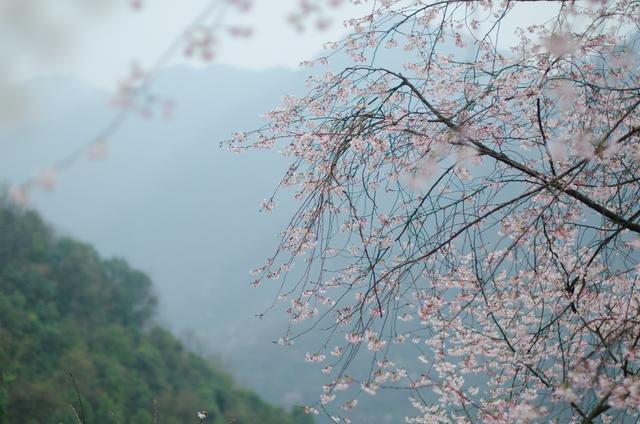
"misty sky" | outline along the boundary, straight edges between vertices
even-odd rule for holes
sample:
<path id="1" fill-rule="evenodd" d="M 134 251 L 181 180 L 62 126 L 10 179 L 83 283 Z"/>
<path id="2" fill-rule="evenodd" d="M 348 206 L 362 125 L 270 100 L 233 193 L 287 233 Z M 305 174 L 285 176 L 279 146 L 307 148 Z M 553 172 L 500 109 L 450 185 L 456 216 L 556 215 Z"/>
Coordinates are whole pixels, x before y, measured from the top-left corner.
<path id="1" fill-rule="evenodd" d="M 111 88 L 128 72 L 130 63 L 135 60 L 143 67 L 150 67 L 163 52 L 208 5 L 216 2 L 209 0 L 146 0 L 142 9 L 136 12 L 127 6 L 127 1 L 87 0 L 94 7 L 78 7 L 79 0 L 67 0 L 44 3 L 40 0 L 0 0 L 0 9 L 10 3 L 25 2 L 21 24 L 4 13 L 5 32 L 12 26 L 17 47 L 2 46 L 5 53 L 12 50 L 19 59 L 12 73 L 14 79 L 25 80 L 38 75 L 61 74 L 71 75 L 105 88 Z M 297 68 L 300 62 L 321 52 L 324 41 L 339 39 L 345 32 L 341 23 L 344 17 L 353 15 L 357 9 L 351 6 L 342 8 L 331 15 L 333 24 L 322 33 L 311 28 L 299 34 L 285 19 L 294 8 L 297 0 L 257 0 L 254 7 L 247 13 L 227 13 L 225 23 L 253 27 L 254 35 L 249 39 L 237 40 L 225 36 L 214 61 L 244 69 L 261 70 L 276 67 Z M 197 61 L 187 61 L 179 55 L 174 62 L 191 63 L 195 66 L 203 66 Z M 42 21 L 48 21 L 51 25 L 44 25 Z M 9 44 L 5 35 L 5 44 Z"/>
<path id="2" fill-rule="evenodd" d="M 1 36 L 0 46 L 10 60 L 6 60 L 0 72 L 19 80 L 28 80 L 34 76 L 56 74 L 71 75 L 102 88 L 111 89 L 127 74 L 130 64 L 135 60 L 143 67 L 150 67 L 162 53 L 207 6 L 212 0 L 145 0 L 143 9 L 137 12 L 131 10 L 126 0 L 62 0 L 54 2 L 46 0 L 0 0 Z M 286 21 L 286 17 L 295 7 L 297 0 L 256 0 L 254 8 L 247 14 L 230 13 L 225 18 L 225 22 L 249 26 L 254 29 L 254 36 L 248 40 L 224 39 L 214 61 L 244 69 L 259 70 L 276 67 L 297 68 L 300 62 L 321 53 L 323 42 L 339 39 L 344 34 L 343 19 L 363 13 L 371 5 L 344 6 L 332 14 L 333 25 L 323 32 L 311 29 L 299 34 Z M 501 32 L 502 44 L 513 44 L 513 31 L 516 26 L 550 18 L 557 7 L 539 3 L 519 5 L 509 22 L 504 22 Z M 185 62 L 184 57 L 178 57 L 174 62 Z"/>

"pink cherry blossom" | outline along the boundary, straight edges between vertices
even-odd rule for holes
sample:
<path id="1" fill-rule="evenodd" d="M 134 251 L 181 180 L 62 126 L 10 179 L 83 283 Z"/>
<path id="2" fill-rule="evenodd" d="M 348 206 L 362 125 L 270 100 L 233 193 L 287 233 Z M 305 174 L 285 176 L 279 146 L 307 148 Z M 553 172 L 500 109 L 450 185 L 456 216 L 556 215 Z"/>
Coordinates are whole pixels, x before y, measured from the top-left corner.
<path id="1" fill-rule="evenodd" d="M 554 20 L 522 22 L 511 50 L 498 44 L 501 23 L 520 6 L 515 2 L 386 0 L 373 3 L 365 15 L 344 22 L 351 34 L 327 47 L 347 53 L 355 62 L 349 67 L 309 79 L 310 92 L 302 98 L 286 97 L 280 106 L 265 115 L 269 124 L 228 142 L 233 150 L 277 148 L 292 162 L 281 186 L 294 188 L 300 208 L 284 233 L 277 254 L 259 276 L 265 276 L 285 263 L 300 262 L 309 270 L 302 275 L 286 272 L 284 287 L 295 301 L 289 312 L 292 323 L 309 319 L 316 330 L 333 318 L 328 341 L 333 370 L 348 369 L 353 361 L 372 360 L 370 371 L 349 377 L 366 393 L 384 397 L 385 388 L 424 390 L 425 396 L 410 399 L 416 411 L 406 422 L 592 422 L 619 419 L 637 420 L 640 411 L 639 346 L 640 293 L 637 289 L 640 254 L 635 248 L 640 229 L 640 93 L 640 79 L 633 50 L 640 5 L 626 0 L 547 4 L 557 12 Z M 343 378 L 329 373 L 328 395 L 346 410 L 357 406 Z M 303 1 L 290 21 L 303 30 L 303 17 L 319 14 L 316 2 Z M 404 358 L 411 349 L 416 353 L 411 367 L 375 366 L 381 355 L 392 364 L 398 351 Z M 377 56 L 379 46 L 404 55 L 404 63 L 383 63 Z M 330 291 L 332 302 L 325 302 L 321 290 Z"/>

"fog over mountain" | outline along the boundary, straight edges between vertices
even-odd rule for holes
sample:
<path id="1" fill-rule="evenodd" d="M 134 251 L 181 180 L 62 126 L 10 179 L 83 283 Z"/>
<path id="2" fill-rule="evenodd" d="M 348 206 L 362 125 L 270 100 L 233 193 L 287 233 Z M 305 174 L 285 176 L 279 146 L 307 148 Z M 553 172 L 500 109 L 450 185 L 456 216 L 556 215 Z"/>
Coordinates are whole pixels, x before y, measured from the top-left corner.
<path id="1" fill-rule="evenodd" d="M 216 355 L 241 383 L 256 390 L 267 399 L 285 406 L 315 401 L 325 380 L 320 368 L 304 363 L 304 352 L 316 350 L 325 339 L 311 336 L 289 349 L 271 343 L 286 330 L 286 315 L 276 309 L 260 320 L 255 317 L 272 303 L 277 292 L 272 287 L 249 288 L 249 270 L 263 263 L 277 245 L 276 234 L 285 227 L 295 207 L 287 192 L 280 196 L 277 212 L 267 215 L 258 212 L 261 200 L 270 196 L 287 167 L 286 160 L 273 151 L 248 152 L 237 156 L 218 144 L 235 131 L 252 129 L 262 124 L 259 115 L 275 107 L 285 93 L 302 94 L 307 73 L 279 69 L 261 72 L 241 71 L 224 66 L 215 66 L 202 71 L 179 66 L 165 70 L 153 85 L 153 94 L 173 99 L 177 105 L 173 119 L 166 121 L 159 117 L 147 119 L 132 114 L 109 140 L 109 156 L 100 162 L 83 158 L 60 175 L 57 188 L 51 193 L 36 190 L 32 203 L 51 223 L 64 232 L 95 245 L 102 254 L 122 257 L 151 276 L 160 300 L 160 322 L 178 333 L 196 351 Z M 110 95 L 77 80 L 61 77 L 34 80 L 26 86 L 40 108 L 29 123 L 18 129 L 3 128 L 0 143 L 0 180 L 10 183 L 22 181 L 92 139 L 118 112 L 107 105 Z M 411 411 L 404 393 L 390 398 L 360 398 L 362 407 L 352 413 L 359 422 L 394 422 Z"/>

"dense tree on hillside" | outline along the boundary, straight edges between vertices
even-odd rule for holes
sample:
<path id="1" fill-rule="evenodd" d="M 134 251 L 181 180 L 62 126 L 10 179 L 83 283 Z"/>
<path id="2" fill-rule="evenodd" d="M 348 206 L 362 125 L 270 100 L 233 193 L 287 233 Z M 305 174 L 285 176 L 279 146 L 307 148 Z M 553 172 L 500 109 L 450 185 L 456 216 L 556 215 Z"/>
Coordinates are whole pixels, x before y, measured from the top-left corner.
<path id="1" fill-rule="evenodd" d="M 339 399 L 343 409 L 354 408 L 358 399 L 386 387 L 407 389 L 417 410 L 414 422 L 527 422 L 534 419 L 584 423 L 636 420 L 640 412 L 640 296 L 638 288 L 640 205 L 640 81 L 636 43 L 640 20 L 640 2 L 628 0 L 544 3 L 558 13 L 548 22 L 522 22 L 513 46 L 501 45 L 501 30 L 520 2 L 386 0 L 371 2 L 371 13 L 349 22 L 354 33 L 333 46 L 361 64 L 311 80 L 312 91 L 304 98 L 287 98 L 282 106 L 269 114 L 270 124 L 251 134 L 236 134 L 232 148 L 278 148 L 293 161 L 281 185 L 296 187 L 301 206 L 284 232 L 278 253 L 256 272 L 256 283 L 276 279 L 280 299 L 290 302 L 291 327 L 281 343 L 287 344 L 311 329 L 329 328 L 326 345 L 306 356 L 310 362 L 324 362 L 330 378 L 316 409 Z M 396 344 L 414 345 L 416 372 L 394 364 Z M 370 372 L 358 379 L 346 372 L 363 351 L 374 358 Z M 381 63 L 382 50 L 404 50 L 404 63 Z M 262 204 L 267 212 L 276 206 L 273 197 Z"/>
<path id="2" fill-rule="evenodd" d="M 296 411 L 291 415 L 260 400 L 255 394 L 235 387 L 232 379 L 200 357 L 186 350 L 171 333 L 154 325 L 152 319 L 156 302 L 152 292 L 152 283 L 146 275 L 129 267 L 122 259 L 101 259 L 92 247 L 67 238 L 57 237 L 35 212 L 19 210 L 3 202 L 0 206 L 0 423 L 76 423 L 78 418 L 84 423 L 197 423 L 196 411 L 206 409 L 209 413 L 205 423 L 309 423 L 311 418 Z"/>

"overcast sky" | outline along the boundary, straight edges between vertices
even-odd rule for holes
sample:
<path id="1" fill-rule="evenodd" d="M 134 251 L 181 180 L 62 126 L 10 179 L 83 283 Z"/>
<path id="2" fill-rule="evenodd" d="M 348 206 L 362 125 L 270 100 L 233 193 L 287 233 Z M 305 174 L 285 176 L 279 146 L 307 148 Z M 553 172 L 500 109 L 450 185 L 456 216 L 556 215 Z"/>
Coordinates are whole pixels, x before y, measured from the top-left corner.
<path id="1" fill-rule="evenodd" d="M 0 0 L 0 23 L 6 28 L 11 25 L 14 42 L 10 46 L 9 37 L 4 36 L 5 42 L 0 45 L 4 53 L 11 52 L 19 60 L 13 60 L 10 71 L 12 79 L 25 80 L 37 75 L 69 74 L 105 88 L 113 88 L 116 82 L 127 73 L 131 62 L 135 60 L 143 67 L 150 67 L 162 53 L 207 6 L 212 0 L 146 0 L 142 9 L 136 12 L 127 6 L 127 0 L 83 0 L 94 3 L 93 7 L 79 6 L 81 0 L 7 0 Z M 224 39 L 214 61 L 246 69 L 265 69 L 279 66 L 296 69 L 300 62 L 319 53 L 324 42 L 340 38 L 345 31 L 341 23 L 344 17 L 355 13 L 356 7 L 344 7 L 334 14 L 333 25 L 323 32 L 311 29 L 299 34 L 286 21 L 286 17 L 294 8 L 297 0 L 256 0 L 256 4 L 249 13 L 228 13 L 224 21 L 253 27 L 254 36 L 247 40 Z M 25 2 L 20 22 L 1 10 L 12 3 Z M 180 55 L 177 61 L 185 62 Z M 43 25 L 47 21 L 53 25 Z"/>
<path id="2" fill-rule="evenodd" d="M 103 88 L 112 89 L 127 74 L 131 61 L 136 61 L 144 68 L 149 68 L 163 52 L 205 8 L 213 0 L 144 0 L 144 7 L 137 12 L 128 7 L 128 0 L 4 0 L 0 0 L 0 48 L 6 60 L 0 62 L 0 77 L 24 80 L 40 75 L 62 74 L 74 76 Z M 280 66 L 295 69 L 301 61 L 321 53 L 323 42 L 340 39 L 345 33 L 341 21 L 362 12 L 371 5 L 343 7 L 334 13 L 333 25 L 323 32 L 311 29 L 299 34 L 286 21 L 286 17 L 295 7 L 297 0 L 255 0 L 256 6 L 248 13 L 227 15 L 225 21 L 254 27 L 254 36 L 248 40 L 224 40 L 214 61 L 246 69 L 260 70 Z M 547 3 L 518 5 L 510 20 L 504 23 L 502 33 L 506 42 L 513 41 L 513 29 L 518 25 L 523 26 L 552 17 L 555 7 Z M 177 62 L 185 62 L 180 55 Z"/>

